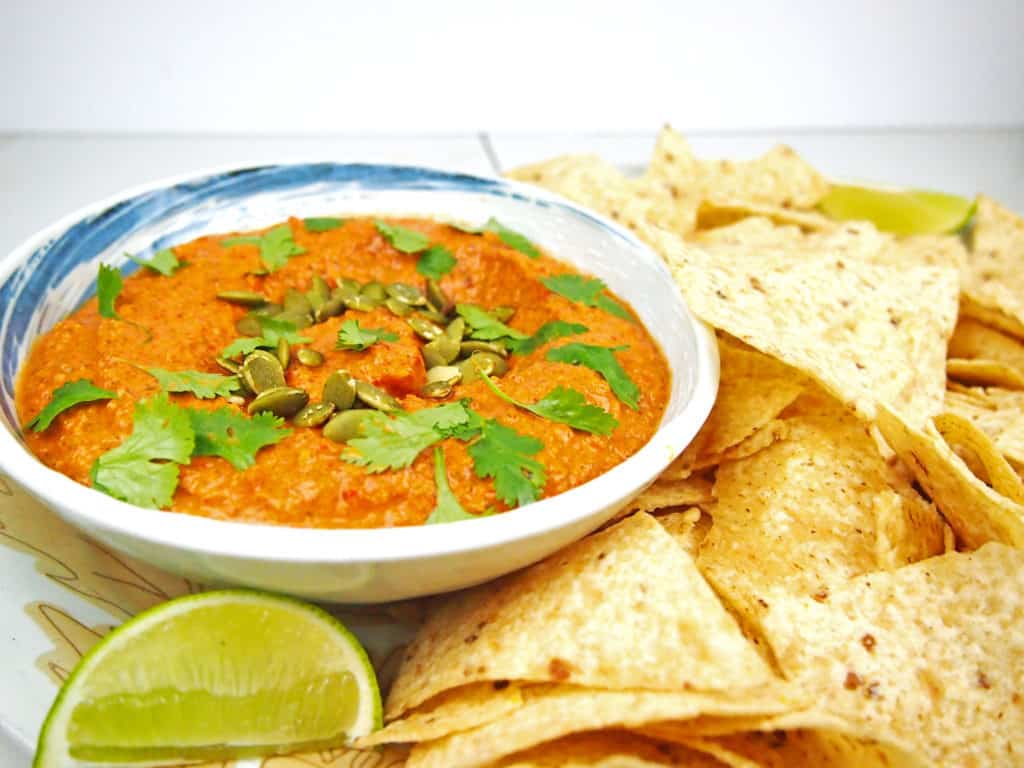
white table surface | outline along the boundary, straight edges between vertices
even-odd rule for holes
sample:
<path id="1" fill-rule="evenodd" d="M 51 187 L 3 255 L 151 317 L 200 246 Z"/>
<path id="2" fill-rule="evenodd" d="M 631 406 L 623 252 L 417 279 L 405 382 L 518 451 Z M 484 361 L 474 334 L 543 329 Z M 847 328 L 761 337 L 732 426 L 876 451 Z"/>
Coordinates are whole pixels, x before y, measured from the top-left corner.
<path id="1" fill-rule="evenodd" d="M 646 134 L 613 135 L 493 135 L 474 133 L 430 138 L 410 136 L 350 136 L 246 138 L 237 137 L 69 136 L 0 135 L 0 258 L 36 230 L 86 204 L 147 181 L 223 165 L 312 160 L 410 163 L 481 174 L 494 174 L 511 167 L 568 152 L 596 152 L 623 166 L 640 166 L 650 156 L 655 129 Z M 915 131 L 786 132 L 758 134 L 700 135 L 690 138 L 698 154 L 749 158 L 781 140 L 792 145 L 825 173 L 836 177 L 937 189 L 969 196 L 981 190 L 1024 214 L 1024 126 L 1016 129 Z M 0 726 L 0 768 L 27 767 L 26 747 L 33 735 L 8 733 Z"/>

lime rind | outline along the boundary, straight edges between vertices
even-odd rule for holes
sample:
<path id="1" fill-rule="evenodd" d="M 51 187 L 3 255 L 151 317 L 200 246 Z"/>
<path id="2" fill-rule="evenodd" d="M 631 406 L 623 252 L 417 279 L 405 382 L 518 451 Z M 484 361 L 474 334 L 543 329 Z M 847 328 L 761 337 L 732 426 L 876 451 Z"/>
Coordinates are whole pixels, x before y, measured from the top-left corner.
<path id="1" fill-rule="evenodd" d="M 230 589 L 185 596 L 153 607 L 139 614 L 104 637 L 83 656 L 61 688 L 41 727 L 33 768 L 63 768 L 95 764 L 90 759 L 80 761 L 71 756 L 74 746 L 68 742 L 68 730 L 73 714 L 92 673 L 123 646 L 154 627 L 197 608 L 244 603 L 290 612 L 305 622 L 315 622 L 334 635 L 337 641 L 333 646 L 340 652 L 344 667 L 354 677 L 357 693 L 356 715 L 343 740 L 347 741 L 380 728 L 382 724 L 382 707 L 379 689 L 370 659 L 359 641 L 341 621 L 322 609 L 291 597 L 247 589 Z M 210 745 L 209 757 L 220 759 L 295 751 L 311 746 L 319 749 L 340 745 L 339 740 L 310 742 L 249 745 Z M 127 765 L 176 765 L 184 759 L 206 759 L 201 750 L 173 754 L 165 747 L 133 747 L 124 750 L 125 760 L 117 762 Z M 112 762 L 108 757 L 102 764 Z"/>
<path id="2" fill-rule="evenodd" d="M 826 215 L 833 219 L 869 221 L 882 231 L 901 236 L 955 233 L 965 228 L 973 216 L 977 201 L 939 192 L 911 189 L 887 189 L 848 185 L 833 185 L 828 194 L 819 204 L 819 208 Z"/>

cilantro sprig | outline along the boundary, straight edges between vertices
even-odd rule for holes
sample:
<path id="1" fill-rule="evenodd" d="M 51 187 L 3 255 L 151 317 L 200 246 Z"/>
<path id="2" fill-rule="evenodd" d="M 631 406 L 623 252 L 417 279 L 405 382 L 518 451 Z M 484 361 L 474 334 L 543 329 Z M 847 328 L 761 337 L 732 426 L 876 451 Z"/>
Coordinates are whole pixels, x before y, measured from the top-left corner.
<path id="1" fill-rule="evenodd" d="M 283 420 L 268 412 L 260 412 L 249 419 L 227 406 L 215 410 L 189 409 L 191 424 L 195 434 L 194 456 L 218 456 L 226 460 L 237 470 L 244 470 L 254 465 L 257 452 L 264 447 L 278 443 L 291 434 L 291 430 L 283 428 Z"/>
<path id="2" fill-rule="evenodd" d="M 118 269 L 105 264 L 99 264 L 97 280 L 97 292 L 98 310 L 101 317 L 112 319 L 122 319 L 116 310 L 116 300 L 123 288 L 123 277 Z"/>
<path id="3" fill-rule="evenodd" d="M 339 228 L 344 225 L 345 221 L 344 219 L 332 217 L 313 217 L 302 220 L 308 232 L 320 233 L 333 230 Z"/>
<path id="4" fill-rule="evenodd" d="M 117 393 L 97 386 L 87 379 L 83 378 L 75 381 L 66 383 L 52 392 L 50 401 L 35 417 L 25 424 L 25 428 L 38 432 L 46 430 L 61 413 L 79 404 L 117 398 Z"/>
<path id="5" fill-rule="evenodd" d="M 422 252 L 416 266 L 417 272 L 425 277 L 438 280 L 444 275 L 450 272 L 455 266 L 457 261 L 449 249 L 441 245 L 435 245 Z"/>
<path id="6" fill-rule="evenodd" d="M 261 260 L 269 272 L 273 272 L 285 266 L 291 257 L 303 254 L 306 250 L 294 242 L 293 233 L 289 224 L 285 223 L 272 228 L 260 236 L 247 236 L 224 239 L 220 244 L 224 247 L 229 248 L 241 245 L 258 245 Z"/>
<path id="7" fill-rule="evenodd" d="M 622 367 L 613 353 L 628 349 L 628 346 L 604 347 L 574 342 L 549 350 L 546 355 L 546 360 L 584 366 L 598 372 L 606 381 L 617 398 L 633 410 L 637 410 L 640 392 L 639 388 Z"/>
<path id="8" fill-rule="evenodd" d="M 288 321 L 270 317 L 257 317 L 261 330 L 261 335 L 257 337 L 244 337 L 237 339 L 230 344 L 221 352 L 222 356 L 229 359 L 250 353 L 256 349 L 274 349 L 282 338 L 290 344 L 300 344 L 312 342 L 310 338 L 301 335 L 295 325 Z"/>
<path id="9" fill-rule="evenodd" d="M 547 420 L 566 424 L 574 429 L 604 436 L 611 434 L 618 425 L 617 419 L 605 410 L 588 402 L 582 394 L 576 390 L 559 385 L 536 403 L 526 403 L 515 399 L 500 390 L 488 375 L 482 373 L 482 378 L 490 389 L 503 400 Z"/>
<path id="10" fill-rule="evenodd" d="M 586 333 L 589 329 L 584 325 L 561 320 L 556 320 L 545 323 L 530 337 L 520 340 L 511 340 L 505 341 L 512 352 L 521 355 L 526 355 L 531 353 L 548 342 L 564 337 Z"/>
<path id="11" fill-rule="evenodd" d="M 237 377 L 192 370 L 172 371 L 156 367 L 146 367 L 138 366 L 156 379 L 163 390 L 170 393 L 189 393 L 200 399 L 211 399 L 217 397 L 227 397 L 241 388 Z"/>
<path id="12" fill-rule="evenodd" d="M 397 225 L 393 225 L 378 219 L 374 222 L 377 229 L 393 247 L 403 253 L 412 254 L 425 250 L 429 245 L 429 238 L 420 232 Z"/>
<path id="13" fill-rule="evenodd" d="M 488 513 L 474 515 L 466 512 L 451 489 L 449 484 L 444 457 L 444 453 L 440 447 L 434 447 L 434 477 L 436 489 L 436 501 L 435 506 L 424 524 L 433 524 L 457 522 L 484 516 Z"/>
<path id="14" fill-rule="evenodd" d="M 452 227 L 469 234 L 481 234 L 485 232 L 491 232 L 497 235 L 500 241 L 506 245 L 526 255 L 532 259 L 540 257 L 540 251 L 529 239 L 520 233 L 505 226 L 492 216 L 482 227 L 472 227 L 455 224 L 451 224 Z"/>
<path id="15" fill-rule="evenodd" d="M 376 343 L 385 342 L 395 342 L 399 340 L 398 335 L 383 328 L 365 328 L 361 327 L 358 320 L 350 319 L 341 324 L 337 336 L 336 349 L 342 350 L 363 351 Z"/>
<path id="16" fill-rule="evenodd" d="M 534 437 L 521 434 L 494 419 L 480 420 L 479 430 L 480 438 L 466 449 L 474 462 L 474 470 L 479 477 L 493 479 L 498 498 L 511 508 L 537 501 L 547 480 L 545 466 L 533 457 L 543 449 L 543 442 Z"/>
<path id="17" fill-rule="evenodd" d="M 598 278 L 587 278 L 581 275 L 567 273 L 540 278 L 541 282 L 550 290 L 572 301 L 590 307 L 595 307 L 613 315 L 632 322 L 633 318 L 627 309 L 607 293 L 607 285 Z"/>
<path id="18" fill-rule="evenodd" d="M 362 420 L 360 436 L 349 440 L 341 458 L 350 463 L 362 466 L 372 473 L 409 466 L 422 451 L 443 439 L 447 431 L 468 421 L 469 416 L 463 403 L 450 403 L 411 412 L 399 412 L 390 417 L 380 412 L 368 412 Z"/>
<path id="19" fill-rule="evenodd" d="M 528 338 L 527 334 L 510 327 L 482 308 L 473 304 L 457 304 L 456 311 L 465 321 L 470 330 L 470 337 L 474 339 L 489 341 L 501 339 L 524 340 Z"/>
<path id="20" fill-rule="evenodd" d="M 186 263 L 179 260 L 172 249 L 166 248 L 156 252 L 150 260 L 143 260 L 131 254 L 125 254 L 130 260 L 141 266 L 149 269 L 167 277 L 171 276 Z"/>

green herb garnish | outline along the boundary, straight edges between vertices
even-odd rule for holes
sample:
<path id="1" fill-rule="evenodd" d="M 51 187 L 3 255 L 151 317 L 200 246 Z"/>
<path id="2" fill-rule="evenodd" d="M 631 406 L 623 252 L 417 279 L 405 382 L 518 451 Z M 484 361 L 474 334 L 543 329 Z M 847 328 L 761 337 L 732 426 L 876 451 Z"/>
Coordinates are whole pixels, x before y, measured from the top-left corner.
<path id="1" fill-rule="evenodd" d="M 172 249 L 167 248 L 156 252 L 151 259 L 147 261 L 139 258 L 131 254 L 125 254 L 130 260 L 141 266 L 157 272 L 164 276 L 171 276 L 180 268 L 185 265 L 176 256 Z"/>
<path id="2" fill-rule="evenodd" d="M 264 410 L 249 419 L 227 406 L 215 410 L 189 409 L 188 412 L 195 435 L 194 456 L 218 456 L 226 460 L 237 470 L 244 470 L 254 465 L 257 452 L 264 447 L 278 443 L 291 434 L 291 430 L 283 428 L 283 420 Z"/>
<path id="3" fill-rule="evenodd" d="M 468 421 L 469 416 L 463 403 L 451 403 L 412 412 L 399 412 L 390 417 L 378 411 L 368 412 L 361 422 L 361 435 L 349 441 L 341 458 L 347 462 L 363 466 L 372 473 L 409 466 L 421 452 L 446 437 L 444 432 Z"/>
<path id="4" fill-rule="evenodd" d="M 480 439 L 470 445 L 467 450 L 474 462 L 474 470 L 480 478 L 493 478 L 498 498 L 509 507 L 516 507 L 536 501 L 540 496 L 546 481 L 545 467 L 533 457 L 543 448 L 543 443 L 537 438 L 521 434 L 493 419 L 479 421 Z"/>
<path id="5" fill-rule="evenodd" d="M 142 507 L 161 508 L 169 506 L 178 483 L 179 465 L 188 463 L 195 445 L 195 437 L 188 412 L 170 402 L 165 393 L 135 404 L 133 431 L 120 445 L 99 457 L 91 468 L 91 479 L 94 487 L 116 498 Z"/>
<path id="6" fill-rule="evenodd" d="M 616 359 L 614 353 L 629 348 L 626 346 L 604 347 L 574 342 L 549 350 L 546 355 L 547 360 L 585 366 L 599 373 L 607 382 L 618 399 L 632 409 L 637 411 L 640 390 Z"/>
<path id="7" fill-rule="evenodd" d="M 559 338 L 586 333 L 589 329 L 583 325 L 560 320 L 556 320 L 545 323 L 531 336 L 522 340 L 509 340 L 505 342 L 513 353 L 524 355 L 530 354 L 538 348 L 549 342 Z"/>
<path id="8" fill-rule="evenodd" d="M 364 351 L 374 344 L 381 342 L 395 342 L 399 340 L 398 335 L 383 328 L 362 328 L 357 320 L 345 320 L 339 329 L 336 342 L 336 349 L 345 350 Z"/>
<path id="9" fill-rule="evenodd" d="M 261 335 L 257 337 L 244 337 L 235 340 L 221 352 L 221 356 L 227 358 L 248 354 L 258 348 L 275 349 L 282 338 L 289 344 L 302 344 L 311 342 L 310 338 L 302 336 L 293 323 L 271 317 L 259 316 L 258 320 L 261 330 Z"/>
<path id="10" fill-rule="evenodd" d="M 461 505 L 451 489 L 448 481 L 443 450 L 439 447 L 434 448 L 434 476 L 436 488 L 436 503 L 425 524 L 449 523 L 473 519 L 479 516 L 468 513 Z"/>
<path id="11" fill-rule="evenodd" d="M 200 399 L 211 399 L 217 397 L 227 397 L 240 388 L 238 377 L 191 370 L 173 371 L 155 367 L 139 367 L 156 378 L 165 392 L 176 393 L 189 393 Z"/>
<path id="12" fill-rule="evenodd" d="M 485 232 L 492 232 L 496 234 L 501 242 L 523 253 L 534 260 L 540 256 L 540 251 L 530 240 L 520 233 L 506 227 L 492 216 L 482 227 L 473 227 L 452 223 L 448 225 L 467 234 L 481 234 Z"/>
<path id="13" fill-rule="evenodd" d="M 435 245 L 422 252 L 417 265 L 418 273 L 428 278 L 438 280 L 453 269 L 457 262 L 453 254 L 446 247 L 439 245 Z"/>
<path id="14" fill-rule="evenodd" d="M 328 231 L 339 228 L 345 223 L 344 219 L 332 217 L 312 217 L 303 220 L 305 226 L 308 231 L 318 233 Z"/>
<path id="15" fill-rule="evenodd" d="M 583 304 L 589 307 L 595 307 L 618 317 L 632 322 L 633 318 L 627 309 L 606 293 L 607 287 L 602 280 L 594 278 L 586 278 L 580 275 L 572 274 L 560 274 L 541 278 L 541 282 L 550 290 L 572 301 Z"/>
<path id="16" fill-rule="evenodd" d="M 582 393 L 570 388 L 559 386 L 552 390 L 539 401 L 531 404 L 519 401 L 502 392 L 488 375 L 482 373 L 482 378 L 490 389 L 502 399 L 547 420 L 566 424 L 575 429 L 599 435 L 609 435 L 618 425 L 618 421 L 609 413 L 598 406 L 588 403 Z"/>
<path id="17" fill-rule="evenodd" d="M 261 260 L 269 272 L 273 272 L 285 266 L 291 257 L 305 253 L 306 250 L 294 242 L 292 230 L 289 224 L 281 224 L 270 229 L 261 236 L 251 236 L 231 238 L 222 241 L 221 245 L 228 248 L 240 245 L 258 245 Z"/>
<path id="18" fill-rule="evenodd" d="M 115 308 L 115 302 L 123 287 L 123 280 L 119 270 L 106 264 L 100 264 L 97 279 L 97 298 L 100 317 L 112 319 L 121 319 Z"/>
<path id="19" fill-rule="evenodd" d="M 457 313 L 463 318 L 470 329 L 470 337 L 474 339 L 490 341 L 501 339 L 524 340 L 528 338 L 527 334 L 510 327 L 477 305 L 469 304 L 457 304 L 456 309 Z"/>
<path id="20" fill-rule="evenodd" d="M 376 228 L 388 241 L 394 248 L 404 253 L 413 254 L 425 250 L 429 245 L 429 238 L 420 232 L 397 225 L 392 225 L 378 219 L 375 223 Z"/>
<path id="21" fill-rule="evenodd" d="M 118 396 L 116 392 L 100 388 L 87 379 L 83 378 L 63 385 L 52 392 L 50 401 L 40 412 L 40 413 L 26 424 L 24 428 L 39 432 L 46 430 L 58 415 L 79 404 L 101 400 L 114 399 Z"/>

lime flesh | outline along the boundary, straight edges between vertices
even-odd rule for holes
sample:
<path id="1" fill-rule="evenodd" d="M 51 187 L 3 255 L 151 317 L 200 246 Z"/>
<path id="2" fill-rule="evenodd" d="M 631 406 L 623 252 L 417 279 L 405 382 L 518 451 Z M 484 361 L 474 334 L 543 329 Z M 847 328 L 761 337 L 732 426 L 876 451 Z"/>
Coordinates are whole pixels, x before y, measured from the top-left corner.
<path id="1" fill-rule="evenodd" d="M 880 230 L 901 236 L 924 234 L 941 234 L 955 232 L 963 228 L 973 214 L 975 206 L 974 201 L 948 194 L 922 190 L 888 190 L 836 184 L 819 204 L 822 212 L 832 218 L 843 220 L 866 220 L 871 222 Z"/>
<path id="2" fill-rule="evenodd" d="M 150 764 L 230 758 L 336 746 L 381 727 L 381 703 L 375 676 L 365 651 L 343 625 L 321 609 L 289 598 L 245 590 L 225 590 L 176 599 L 141 614 L 109 634 L 81 660 L 62 688 L 42 728 L 34 764 L 38 768 L 73 766 L 80 762 Z"/>

